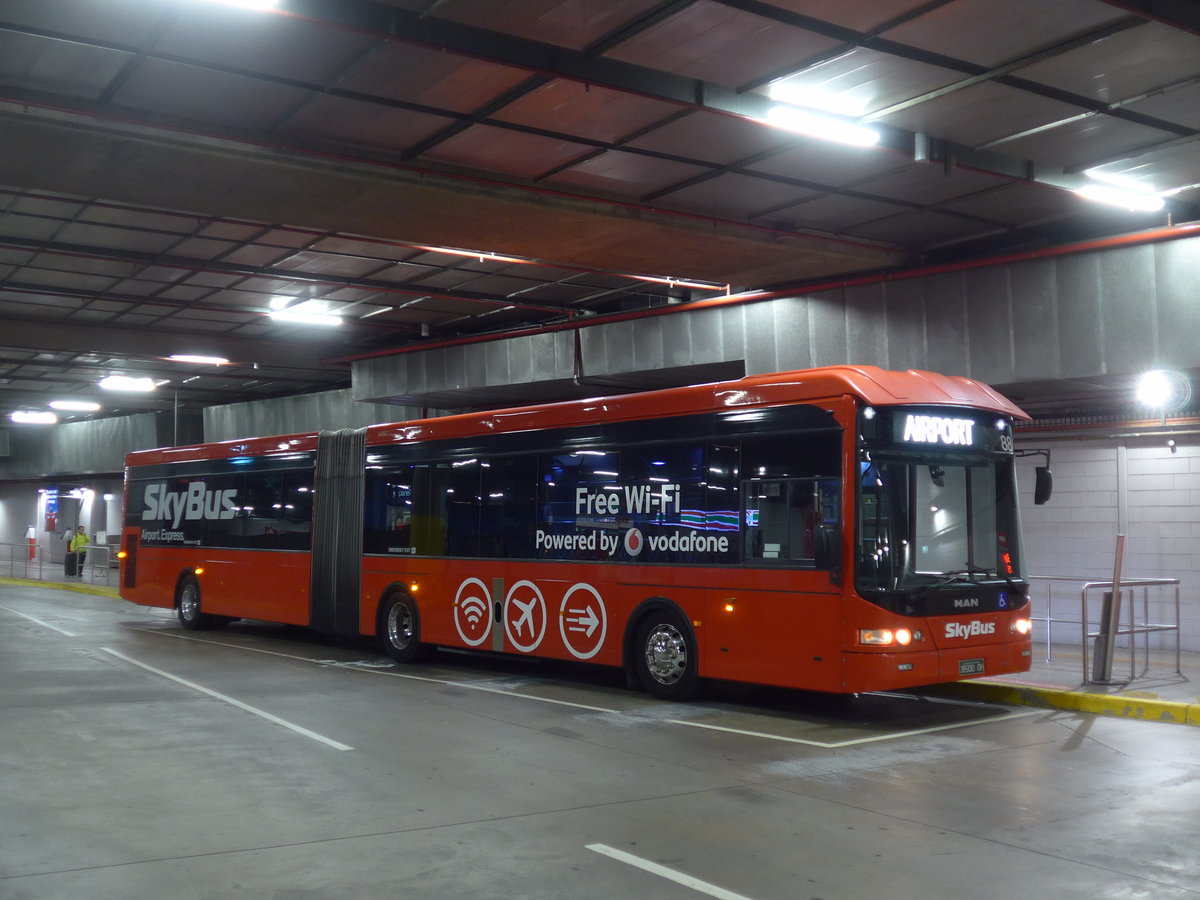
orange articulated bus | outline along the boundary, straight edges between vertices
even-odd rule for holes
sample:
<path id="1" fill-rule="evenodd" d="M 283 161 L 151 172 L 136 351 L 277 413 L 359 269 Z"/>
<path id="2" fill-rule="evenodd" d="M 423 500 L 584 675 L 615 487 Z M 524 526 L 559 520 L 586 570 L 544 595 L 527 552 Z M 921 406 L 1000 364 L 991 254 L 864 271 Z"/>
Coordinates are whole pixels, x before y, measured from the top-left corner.
<path id="1" fill-rule="evenodd" d="M 293 624 L 340 636 L 376 636 L 389 656 L 406 663 L 436 645 L 619 666 L 659 699 L 685 699 L 705 677 L 838 693 L 892 689 L 1028 670 L 1031 661 L 1030 606 L 1020 532 L 1012 423 L 1028 416 L 998 393 L 971 379 L 860 366 L 834 366 L 658 391 L 329 431 L 136 452 L 127 457 L 120 594 L 132 603 L 176 609 L 182 627 L 195 630 L 245 618 Z"/>

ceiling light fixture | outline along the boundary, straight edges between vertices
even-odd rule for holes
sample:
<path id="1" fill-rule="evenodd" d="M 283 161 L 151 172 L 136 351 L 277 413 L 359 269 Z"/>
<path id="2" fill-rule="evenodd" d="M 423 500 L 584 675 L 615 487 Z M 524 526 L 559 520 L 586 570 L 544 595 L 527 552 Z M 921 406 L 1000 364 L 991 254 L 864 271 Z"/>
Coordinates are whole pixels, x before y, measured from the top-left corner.
<path id="1" fill-rule="evenodd" d="M 48 405 L 53 409 L 61 411 L 94 412 L 102 409 L 101 404 L 90 401 L 58 400 L 53 400 Z"/>
<path id="2" fill-rule="evenodd" d="M 9 417 L 12 422 L 18 424 L 54 424 L 58 422 L 58 417 L 54 412 L 40 411 L 17 410 L 10 413 Z"/>
<path id="3" fill-rule="evenodd" d="M 413 248 L 428 252 L 472 258 L 482 261 L 514 263 L 534 263 L 536 260 L 499 255 L 492 252 L 466 250 L 433 246 L 415 245 Z"/>
<path id="4" fill-rule="evenodd" d="M 875 145 L 882 137 L 878 131 L 837 116 L 786 104 L 777 104 L 768 110 L 765 122 L 782 129 L 828 141 L 856 146 L 867 147 Z"/>
<path id="5" fill-rule="evenodd" d="M 98 382 L 99 387 L 105 390 L 131 392 L 147 392 L 155 390 L 158 385 L 151 377 L 134 377 L 122 375 L 110 375 Z"/>
<path id="6" fill-rule="evenodd" d="M 308 304 L 302 304 L 293 308 L 271 310 L 269 314 L 270 318 L 277 321 L 299 324 L 310 324 L 332 326 L 337 326 L 343 324 L 342 316 L 327 312 L 304 308 Z"/>
<path id="7" fill-rule="evenodd" d="M 1088 170 L 1083 173 L 1090 181 L 1073 190 L 1076 194 L 1090 200 L 1134 211 L 1153 212 L 1162 209 L 1165 202 L 1163 196 L 1151 187 L 1132 178 L 1116 175 L 1099 170 Z"/>
<path id="8" fill-rule="evenodd" d="M 1101 184 L 1088 184 L 1073 191 L 1078 195 L 1092 201 L 1133 211 L 1150 212 L 1161 210 L 1165 202 L 1159 194 L 1147 193 Z"/>
<path id="9" fill-rule="evenodd" d="M 867 112 L 867 102 L 863 97 L 850 95 L 844 92 L 830 92 L 814 86 L 784 79 L 770 85 L 767 92 L 770 99 L 780 103 L 857 119 Z"/>
<path id="10" fill-rule="evenodd" d="M 259 11 L 268 11 L 278 6 L 278 0 L 209 0 L 220 5 L 230 6 Z"/>
<path id="11" fill-rule="evenodd" d="M 1136 383 L 1135 396 L 1139 403 L 1157 412 L 1182 409 L 1192 402 L 1193 391 L 1191 381 L 1184 373 L 1173 370 L 1152 370 L 1142 374 Z"/>
<path id="12" fill-rule="evenodd" d="M 195 364 L 208 365 L 227 365 L 231 361 L 222 357 L 184 354 L 172 354 L 167 358 L 172 361 Z"/>
<path id="13" fill-rule="evenodd" d="M 666 277 L 634 275 L 634 279 L 648 282 L 659 283 L 677 287 L 692 289 L 712 291 L 722 291 L 729 293 L 731 285 L 725 284 L 706 283 Z"/>

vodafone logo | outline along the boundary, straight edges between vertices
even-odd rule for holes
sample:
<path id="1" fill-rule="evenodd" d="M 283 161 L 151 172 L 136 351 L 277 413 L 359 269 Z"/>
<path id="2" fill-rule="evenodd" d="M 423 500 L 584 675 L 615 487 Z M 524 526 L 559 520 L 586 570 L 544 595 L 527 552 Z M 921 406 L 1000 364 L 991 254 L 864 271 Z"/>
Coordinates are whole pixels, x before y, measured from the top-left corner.
<path id="1" fill-rule="evenodd" d="M 624 539 L 624 550 L 631 556 L 637 557 L 641 552 L 645 544 L 645 539 L 640 529 L 634 528 L 630 528 L 626 533 Z"/>

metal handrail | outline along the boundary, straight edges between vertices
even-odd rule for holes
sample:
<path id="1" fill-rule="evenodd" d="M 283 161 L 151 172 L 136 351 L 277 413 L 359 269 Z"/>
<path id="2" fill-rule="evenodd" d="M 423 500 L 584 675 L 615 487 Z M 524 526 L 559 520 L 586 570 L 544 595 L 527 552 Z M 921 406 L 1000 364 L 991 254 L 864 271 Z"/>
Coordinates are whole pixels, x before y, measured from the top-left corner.
<path id="1" fill-rule="evenodd" d="M 1177 578 L 1122 578 L 1119 586 L 1122 596 L 1128 591 L 1131 602 L 1120 606 L 1128 608 L 1128 620 L 1123 628 L 1118 620 L 1115 635 L 1129 637 L 1130 663 L 1130 680 L 1136 680 L 1137 635 L 1143 635 L 1144 671 L 1148 670 L 1150 658 L 1149 634 L 1163 632 L 1175 632 L 1176 673 L 1181 675 L 1181 645 L 1180 626 L 1181 604 L 1181 580 Z M 1054 576 L 1034 575 L 1028 580 L 1046 582 L 1046 616 L 1031 616 L 1032 620 L 1046 624 L 1046 660 L 1051 661 L 1052 629 L 1053 624 L 1079 625 L 1081 632 L 1083 683 L 1089 683 L 1089 639 L 1097 636 L 1098 632 L 1091 632 L 1088 611 L 1088 593 L 1097 589 L 1113 590 L 1112 580 L 1093 580 L 1086 576 Z M 1052 609 L 1053 585 L 1056 581 L 1080 584 L 1080 614 L 1078 619 L 1054 618 Z M 1149 589 L 1174 586 L 1174 624 L 1149 622 Z M 1142 588 L 1141 622 L 1136 619 L 1136 588 Z"/>
<path id="2" fill-rule="evenodd" d="M 65 581 L 61 561 L 52 563 L 47 548 L 40 544 L 31 546 L 27 544 L 0 543 L 0 575 L 53 583 Z M 115 548 L 105 544 L 93 544 L 88 547 L 82 572 L 84 580 L 112 587 L 116 582 L 116 570 L 113 566 Z M 31 558 L 30 549 L 34 551 Z"/>

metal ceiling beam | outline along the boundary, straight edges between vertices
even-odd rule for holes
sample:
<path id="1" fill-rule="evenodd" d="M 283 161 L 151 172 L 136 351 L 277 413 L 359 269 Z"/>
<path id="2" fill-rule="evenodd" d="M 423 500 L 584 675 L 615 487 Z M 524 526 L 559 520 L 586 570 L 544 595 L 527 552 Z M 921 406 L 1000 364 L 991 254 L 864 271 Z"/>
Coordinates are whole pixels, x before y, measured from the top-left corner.
<path id="1" fill-rule="evenodd" d="M 258 364 L 273 370 L 321 372 L 326 366 L 322 356 L 344 352 L 345 345 L 335 341 L 298 341 L 286 345 L 250 339 L 214 335 L 209 332 L 190 332 L 185 329 L 158 329 L 130 328 L 107 324 L 101 327 L 63 322 L 48 323 L 44 320 L 22 320 L 9 317 L 5 319 L 0 345 L 106 355 L 131 359 L 152 360 L 175 353 L 218 355 L 244 365 Z M 147 355 L 148 334 L 152 334 L 157 354 Z M 319 380 L 319 374 L 314 374 L 310 380 Z"/>
<path id="2" fill-rule="evenodd" d="M 773 102 L 766 96 L 566 48 L 410 12 L 372 0 L 284 0 L 284 14 L 297 14 L 309 19 L 403 42 L 439 49 L 722 114 L 763 122 Z M 858 46 L 977 77 L 986 76 L 992 69 L 942 54 L 933 53 L 780 8 L 760 0 L 714 0 L 731 7 Z M 1071 189 L 1084 181 L 1076 174 L 1039 170 L 1035 161 L 939 139 L 928 141 L 932 161 L 1011 179 L 1039 183 L 1059 189 Z M 999 74 L 991 80 L 1045 97 L 1179 136 L 1197 133 L 1193 129 L 1007 74 Z M 876 124 L 881 133 L 881 146 L 912 157 L 916 154 L 918 135 L 912 131 Z"/>
<path id="3" fill-rule="evenodd" d="M 1169 26 L 1200 35 L 1200 6 L 1193 0 L 1103 0 L 1110 5 L 1130 11 Z"/>
<path id="4" fill-rule="evenodd" d="M 5 236 L 0 238 L 0 248 L 24 250 L 67 257 L 84 258 L 125 263 L 136 266 L 149 266 L 240 277 L 289 281 L 338 289 L 351 288 L 381 293 L 428 297 L 493 306 L 512 306 L 558 315 L 574 314 L 575 310 L 566 306 L 470 292 L 450 292 L 405 286 L 394 282 L 328 274 L 315 275 L 299 270 L 281 269 L 136 251 L 120 250 L 61 242 L 36 240 Z M 221 307 L 207 307 L 229 313 L 262 316 L 266 311 Z M 181 308 L 202 308 L 190 303 L 181 303 Z M 381 301 L 369 301 L 378 305 L 388 305 Z"/>

